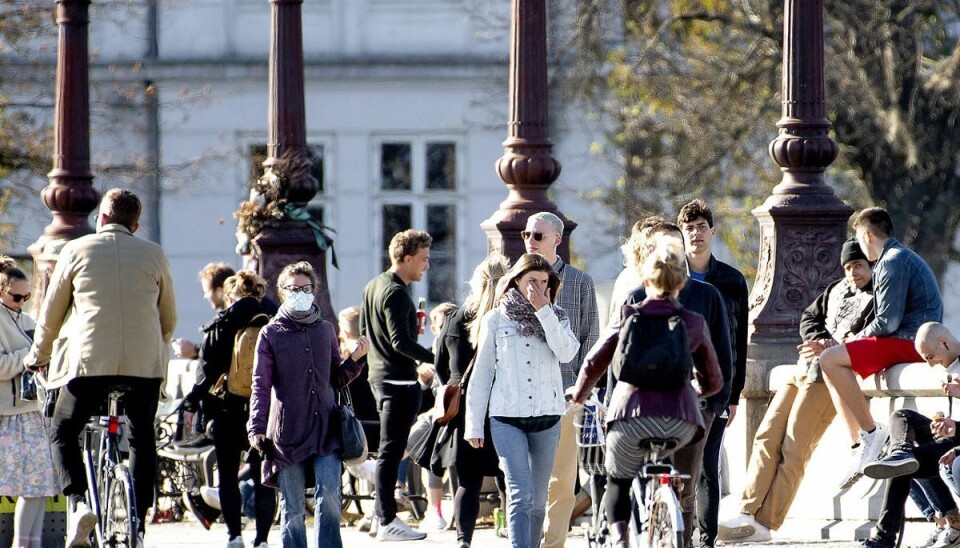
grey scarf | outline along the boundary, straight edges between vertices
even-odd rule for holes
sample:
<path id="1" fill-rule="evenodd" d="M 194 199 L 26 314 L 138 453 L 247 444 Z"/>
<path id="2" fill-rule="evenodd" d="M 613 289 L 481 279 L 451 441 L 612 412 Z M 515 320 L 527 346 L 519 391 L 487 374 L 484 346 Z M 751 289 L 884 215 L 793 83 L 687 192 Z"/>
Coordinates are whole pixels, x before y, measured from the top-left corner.
<path id="1" fill-rule="evenodd" d="M 322 318 L 318 306 L 315 304 L 311 306 L 310 310 L 302 312 L 294 310 L 286 304 L 281 304 L 278 310 L 277 315 L 282 318 L 285 318 L 304 325 L 311 325 L 321 320 Z"/>
<path id="2" fill-rule="evenodd" d="M 518 333 L 522 336 L 534 336 L 545 342 L 546 338 L 543 327 L 536 315 L 536 311 L 533 306 L 517 289 L 513 288 L 506 292 L 500 302 L 508 319 L 518 324 Z M 565 311 L 556 305 L 550 305 L 561 321 L 567 318 Z"/>

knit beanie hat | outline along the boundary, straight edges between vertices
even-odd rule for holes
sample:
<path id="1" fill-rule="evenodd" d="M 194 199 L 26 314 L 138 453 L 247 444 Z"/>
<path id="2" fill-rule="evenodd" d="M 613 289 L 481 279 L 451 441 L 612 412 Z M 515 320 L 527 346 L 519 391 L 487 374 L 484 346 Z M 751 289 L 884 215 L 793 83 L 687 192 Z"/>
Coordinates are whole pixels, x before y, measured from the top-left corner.
<path id="1" fill-rule="evenodd" d="M 866 256 L 863 252 L 856 238 L 852 238 L 843 243 L 841 254 L 841 266 L 846 264 L 848 262 L 856 260 L 863 260 L 869 262 Z"/>

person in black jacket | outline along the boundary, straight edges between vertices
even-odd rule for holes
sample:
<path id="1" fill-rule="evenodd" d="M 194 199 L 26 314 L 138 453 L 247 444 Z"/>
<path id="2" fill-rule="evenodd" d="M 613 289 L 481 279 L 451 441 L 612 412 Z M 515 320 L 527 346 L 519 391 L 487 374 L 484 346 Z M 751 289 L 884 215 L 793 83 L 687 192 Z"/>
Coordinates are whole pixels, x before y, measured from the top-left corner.
<path id="1" fill-rule="evenodd" d="M 247 440 L 246 425 L 249 415 L 249 397 L 231 393 L 226 390 L 225 376 L 229 373 L 233 356 L 235 338 L 238 332 L 248 326 L 263 327 L 269 319 L 261 302 L 266 290 L 266 281 L 251 270 L 241 270 L 224 282 L 224 293 L 227 305 L 210 324 L 204 327 L 204 337 L 199 350 L 200 369 L 198 381 L 186 398 L 185 406 L 189 411 L 202 402 L 206 413 L 212 418 L 214 443 L 219 473 L 219 498 L 228 534 L 228 547 L 242 547 L 241 526 L 241 498 L 238 479 L 242 451 L 250 451 L 248 458 L 254 483 L 256 530 L 254 548 L 267 547 L 267 537 L 276 512 L 276 497 L 274 489 L 262 485 L 258 452 L 251 451 Z M 219 383 L 221 392 L 219 397 L 210 393 Z"/>
<path id="2" fill-rule="evenodd" d="M 733 373 L 731 391 L 726 410 L 718 413 L 709 429 L 705 443 L 702 472 L 697 492 L 697 513 L 701 547 L 713 547 L 716 540 L 720 498 L 720 457 L 725 428 L 732 424 L 735 417 L 741 392 L 745 384 L 748 334 L 748 290 L 746 280 L 739 270 L 717 259 L 712 252 L 712 242 L 717 233 L 712 211 L 703 200 L 695 199 L 682 207 L 678 216 L 678 223 L 683 233 L 690 278 L 712 284 L 720 293 L 726 308 L 730 340 L 732 345 Z"/>
<path id="3" fill-rule="evenodd" d="M 762 541 L 770 538 L 770 530 L 776 530 L 782 525 L 795 496 L 807 462 L 836 413 L 819 367 L 819 356 L 825 348 L 838 344 L 858 331 L 872 319 L 874 312 L 871 282 L 871 266 L 854 238 L 842 246 L 841 261 L 845 277 L 834 282 L 803 312 L 800 323 L 800 333 L 803 343 L 798 346 L 801 370 L 777 391 L 755 436 L 753 449 L 747 471 L 747 480 L 740 497 L 740 514 L 719 523 L 719 539 L 728 542 Z"/>
<path id="4" fill-rule="evenodd" d="M 717 393 L 702 401 L 704 424 L 712 425 L 715 418 L 725 412 L 732 388 L 733 376 L 732 354 L 726 308 L 720 292 L 713 285 L 690 278 L 679 293 L 678 300 L 683 307 L 700 314 L 705 318 L 724 381 L 723 388 Z M 684 487 L 680 502 L 684 523 L 693 523 L 697 492 L 704 454 L 706 436 L 698 441 L 687 445 L 674 455 L 674 463 L 681 472 L 690 475 L 692 479 L 684 480 Z M 676 238 L 682 247 L 683 238 L 681 230 L 676 224 L 664 222 L 651 229 L 645 245 L 641 246 L 644 257 L 651 252 L 659 238 Z M 642 303 L 646 297 L 646 289 L 642 286 L 630 293 L 626 305 Z M 692 526 L 684 529 L 684 545 L 689 546 L 691 542 Z M 643 260 L 637 262 L 642 265 Z"/>
<path id="5" fill-rule="evenodd" d="M 434 356 L 432 352 L 418 343 L 417 311 L 408 288 L 409 284 L 420 279 L 429 266 L 431 236 L 425 232 L 410 229 L 396 234 L 389 245 L 391 268 L 369 282 L 363 292 L 361 320 L 361 334 L 370 338 L 370 349 L 368 354 L 369 380 L 377 400 L 380 419 L 380 436 L 375 483 L 376 493 L 375 506 L 380 525 L 377 539 L 397 541 L 420 540 L 427 535 L 412 529 L 404 522 L 396 517 L 397 507 L 394 492 L 400 462 L 403 458 L 411 428 L 417 418 L 422 397 L 418 379 L 418 362 L 433 364 Z"/>

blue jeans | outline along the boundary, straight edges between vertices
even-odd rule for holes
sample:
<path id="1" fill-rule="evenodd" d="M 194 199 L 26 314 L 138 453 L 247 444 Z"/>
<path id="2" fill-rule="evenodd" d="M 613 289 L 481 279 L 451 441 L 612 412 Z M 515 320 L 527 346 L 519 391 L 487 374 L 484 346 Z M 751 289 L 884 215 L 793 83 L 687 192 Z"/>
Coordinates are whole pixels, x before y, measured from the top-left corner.
<path id="1" fill-rule="evenodd" d="M 560 435 L 560 422 L 541 432 L 526 432 L 493 416 L 490 421 L 491 434 L 499 456 L 500 466 L 505 475 L 508 499 L 507 516 L 512 548 L 538 548 L 543 533 L 543 524 L 546 511 L 547 490 Z"/>
<path id="2" fill-rule="evenodd" d="M 958 497 L 960 497 L 960 458 L 956 458 L 950 466 L 940 465 L 940 476 L 949 489 Z"/>
<path id="3" fill-rule="evenodd" d="M 314 531 L 317 542 L 316 546 L 327 548 L 342 548 L 340 529 L 341 461 L 339 455 L 332 454 L 326 456 L 309 458 L 305 461 L 280 470 L 277 477 L 277 481 L 281 494 L 281 539 L 283 548 L 307 548 L 305 520 L 305 466 L 309 465 L 313 466 L 316 482 Z"/>

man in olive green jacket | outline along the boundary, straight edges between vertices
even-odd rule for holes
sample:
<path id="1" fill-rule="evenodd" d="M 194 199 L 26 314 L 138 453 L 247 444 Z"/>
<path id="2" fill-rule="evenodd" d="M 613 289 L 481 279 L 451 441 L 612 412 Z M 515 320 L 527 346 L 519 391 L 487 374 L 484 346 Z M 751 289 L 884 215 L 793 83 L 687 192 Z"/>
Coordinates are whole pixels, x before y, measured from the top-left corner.
<path id="1" fill-rule="evenodd" d="M 176 321 L 176 308 L 168 261 L 158 245 L 135 237 L 141 208 L 139 198 L 126 190 L 108 190 L 100 204 L 96 233 L 68 242 L 62 249 L 48 286 L 37 324 L 34 343 L 24 362 L 28 368 L 47 369 L 47 386 L 61 389 L 53 414 L 50 434 L 54 464 L 64 493 L 71 500 L 68 546 L 85 546 L 96 520 L 83 498 L 87 488 L 79 443 L 80 433 L 91 416 L 100 413 L 109 393 L 119 387 L 126 389 L 123 405 L 129 426 L 130 458 L 141 535 L 146 511 L 152 505 L 156 470 L 156 451 L 153 425 L 162 383 L 167 371 L 168 351 Z"/>

